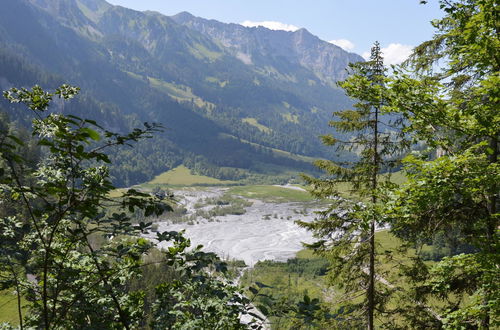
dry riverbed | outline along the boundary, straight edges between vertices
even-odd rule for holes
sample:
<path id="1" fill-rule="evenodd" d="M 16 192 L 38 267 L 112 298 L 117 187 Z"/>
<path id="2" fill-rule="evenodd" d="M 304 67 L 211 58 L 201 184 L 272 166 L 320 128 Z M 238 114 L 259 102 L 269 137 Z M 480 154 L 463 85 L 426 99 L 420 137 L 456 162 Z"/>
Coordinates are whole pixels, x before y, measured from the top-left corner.
<path id="1" fill-rule="evenodd" d="M 180 203 L 186 210 L 186 216 L 193 218 L 193 221 L 181 223 L 173 223 L 168 219 L 168 215 L 158 223 L 158 231 L 178 231 L 185 230 L 186 236 L 190 238 L 193 245 L 203 244 L 205 251 L 214 252 L 224 259 L 230 259 L 244 260 L 248 266 L 253 266 L 257 261 L 266 260 L 284 261 L 295 256 L 296 252 L 302 249 L 302 242 L 312 242 L 312 237 L 309 232 L 295 224 L 295 220 L 311 221 L 315 216 L 314 212 L 318 205 L 308 202 L 283 202 L 279 203 L 262 200 L 246 198 L 252 204 L 245 207 L 245 213 L 240 215 L 229 214 L 207 218 L 195 215 L 199 209 L 210 210 L 214 205 L 203 205 L 208 200 L 213 200 L 223 196 L 227 192 L 227 188 L 205 188 L 201 190 L 187 189 L 174 192 Z M 244 198 L 240 196 L 230 196 L 234 198 Z"/>

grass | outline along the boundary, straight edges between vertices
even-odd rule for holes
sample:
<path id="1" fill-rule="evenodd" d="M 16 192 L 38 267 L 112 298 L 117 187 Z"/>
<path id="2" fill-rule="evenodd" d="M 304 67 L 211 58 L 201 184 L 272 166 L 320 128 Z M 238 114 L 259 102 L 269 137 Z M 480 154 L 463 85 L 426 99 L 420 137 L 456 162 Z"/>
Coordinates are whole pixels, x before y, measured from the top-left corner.
<path id="1" fill-rule="evenodd" d="M 0 292 L 0 323 L 4 322 L 8 322 L 15 326 L 19 324 L 18 312 L 17 303 L 17 298 L 15 294 L 10 290 L 4 290 Z M 24 310 L 27 303 L 25 299 L 22 299 L 22 305 Z"/>
<path id="2" fill-rule="evenodd" d="M 207 176 L 192 174 L 190 170 L 182 165 L 156 176 L 153 180 L 149 181 L 146 185 L 161 185 L 184 186 L 207 185 L 225 185 L 238 183 L 235 181 L 225 180 L 221 180 Z"/>
<path id="3" fill-rule="evenodd" d="M 393 183 L 400 185 L 406 182 L 407 180 L 406 176 L 404 175 L 402 171 L 398 171 L 398 172 L 382 174 L 383 177 L 389 177 L 390 181 Z"/>
<path id="4" fill-rule="evenodd" d="M 165 92 L 171 96 L 179 100 L 188 100 L 193 99 L 198 97 L 193 94 L 191 88 L 186 86 L 181 85 L 177 85 L 173 83 L 169 83 L 159 79 L 148 77 L 149 83 L 155 88 L 161 91 Z"/>
<path id="5" fill-rule="evenodd" d="M 177 101 L 182 102 L 193 102 L 197 107 L 205 109 L 209 114 L 214 107 L 215 109 L 215 104 L 204 100 L 200 97 L 194 94 L 191 87 L 183 85 L 172 83 L 166 82 L 160 79 L 155 78 L 147 76 L 147 79 L 150 85 L 157 90 L 161 92 L 166 94 Z M 129 71 L 123 71 L 130 76 L 138 80 L 143 80 L 143 76 L 137 74 Z"/>
<path id="6" fill-rule="evenodd" d="M 109 192 L 108 195 L 109 198 L 117 198 L 122 196 L 126 191 L 126 189 L 122 188 L 117 188 L 119 189 L 115 189 Z"/>
<path id="7" fill-rule="evenodd" d="M 300 299 L 305 292 L 312 298 L 318 298 L 335 310 L 335 300 L 344 295 L 344 290 L 335 285 L 330 287 L 327 277 L 316 270 L 324 268 L 325 259 L 315 254 L 312 250 L 305 249 L 298 252 L 292 262 L 260 262 L 255 265 L 254 269 L 248 270 L 242 278 L 241 283 L 246 289 L 257 281 L 272 286 L 264 292 L 274 297 L 287 297 L 293 300 Z M 393 259 L 377 263 L 377 273 L 382 275 L 389 283 L 398 285 L 404 289 L 409 289 L 409 283 L 405 283 L 404 278 L 399 275 L 397 265 L 402 262 L 409 263 L 409 258 L 415 255 L 415 250 L 409 250 L 404 253 L 399 250 L 403 242 L 394 236 L 387 229 L 376 232 L 375 238 L 378 245 L 377 250 L 379 254 L 386 251 L 390 251 Z M 442 302 L 435 300 L 429 300 L 429 306 L 437 311 L 442 307 Z M 398 303 L 397 295 L 387 303 L 389 308 L 396 308 Z M 403 321 L 396 315 L 395 322 Z M 432 265 L 433 261 L 427 261 L 427 265 Z M 363 297 L 361 296 L 355 301 L 360 302 Z M 379 281 L 377 285 L 384 286 Z M 377 320 L 379 327 L 381 320 Z"/>
<path id="8" fill-rule="evenodd" d="M 354 193 L 352 184 L 345 182 L 341 182 L 336 185 L 336 188 L 340 195 L 345 198 L 350 199 L 359 199 Z M 381 174 L 379 177 L 383 179 L 385 179 L 389 178 L 390 182 L 399 185 L 403 184 L 407 180 L 404 174 L 400 171 L 397 172 Z"/>
<path id="9" fill-rule="evenodd" d="M 284 74 L 277 70 L 275 67 L 271 66 L 265 66 L 263 67 L 255 68 L 254 71 L 255 72 L 261 75 L 266 76 L 271 76 L 276 79 L 278 79 L 282 81 L 286 81 L 296 83 L 298 82 L 297 77 L 291 74 Z"/>
<path id="10" fill-rule="evenodd" d="M 283 113 L 281 115 L 285 121 L 297 124 L 299 124 L 299 119 L 298 115 L 293 114 L 289 113 Z"/>
<path id="11" fill-rule="evenodd" d="M 249 118 L 242 118 L 242 122 L 245 123 L 246 123 L 257 128 L 258 129 L 262 132 L 266 133 L 270 133 L 272 130 L 266 126 L 262 125 L 263 124 L 258 123 L 257 119 L 248 117 Z"/>
<path id="12" fill-rule="evenodd" d="M 209 76 L 205 78 L 205 81 L 215 84 L 216 84 L 220 87 L 223 88 L 230 82 L 226 80 L 222 81 L 219 79 L 218 78 Z"/>
<path id="13" fill-rule="evenodd" d="M 316 200 L 306 191 L 297 190 L 275 186 L 263 185 L 251 185 L 249 186 L 241 186 L 231 187 L 228 192 L 228 194 L 237 195 L 253 199 L 257 199 L 270 202 L 308 202 Z"/>
<path id="14" fill-rule="evenodd" d="M 210 50 L 200 43 L 194 43 L 192 47 L 189 47 L 189 49 L 190 53 L 200 60 L 207 59 L 211 62 L 217 61 L 222 55 L 223 57 L 223 53 L 211 50 Z"/>

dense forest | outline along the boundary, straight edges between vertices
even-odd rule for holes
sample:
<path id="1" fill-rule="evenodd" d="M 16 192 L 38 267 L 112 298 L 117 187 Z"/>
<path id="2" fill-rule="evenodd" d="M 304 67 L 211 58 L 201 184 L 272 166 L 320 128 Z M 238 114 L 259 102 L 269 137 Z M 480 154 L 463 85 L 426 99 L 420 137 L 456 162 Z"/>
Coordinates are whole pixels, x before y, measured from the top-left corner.
<path id="1" fill-rule="evenodd" d="M 276 157 L 268 147 L 277 147 L 276 143 L 249 144 L 214 126 L 205 126 L 208 117 L 199 115 L 193 105 L 169 101 L 177 118 L 168 122 L 175 127 L 176 120 L 189 122 L 193 129 L 166 139 L 161 124 L 143 123 L 135 114 L 123 112 L 114 104 L 99 102 L 96 98 L 0 48 L 0 62 L 11 70 L 8 76 L 19 76 L 20 87 L 5 90 L 0 117 L 0 289 L 15 292 L 18 325 L 2 324 L 2 329 L 70 329 L 263 329 L 272 319 L 274 328 L 301 329 L 495 329 L 500 327 L 499 181 L 500 93 L 500 11 L 496 0 L 440 0 L 443 17 L 432 22 L 435 36 L 415 48 L 410 58 L 402 66 L 386 68 L 379 44 L 375 41 L 369 60 L 349 65 L 349 75 L 337 84 L 355 101 L 351 109 L 335 111 L 329 125 L 334 133 L 322 135 L 321 140 L 333 153 L 345 156 L 315 161 L 321 175 L 303 175 L 314 196 L 330 204 L 313 222 L 299 222 L 313 233 L 316 241 L 307 245 L 314 258 L 295 258 L 282 265 L 267 261 L 255 268 L 288 273 L 288 288 L 292 288 L 292 275 L 300 273 L 312 281 L 323 275 L 327 285 L 343 293 L 327 301 L 288 292 L 277 297 L 269 284 L 244 277 L 245 290 L 233 283 L 234 270 L 213 253 L 203 252 L 201 246 L 192 247 L 189 239 L 177 232 L 154 232 L 155 242 L 141 236 L 151 232 L 150 217 L 174 211 L 174 196 L 125 188 L 119 197 L 110 197 L 115 186 L 146 179 L 157 171 L 160 163 L 172 166 L 185 162 L 192 169 L 227 178 L 244 178 L 252 155 L 252 163 L 307 169 L 305 162 L 289 157 Z M 213 130 L 213 160 L 202 153 L 200 130 Z M 383 227 L 399 245 L 391 250 L 375 232 Z M 387 173 L 400 168 L 406 180 L 396 185 Z M 242 149 L 241 153 L 217 163 L 214 159 L 224 159 L 225 152 Z M 192 146 L 178 154 L 184 136 L 195 134 L 185 141 Z M 220 125 L 231 125 L 233 119 L 221 114 Z M 36 80 L 48 88 L 22 86 Z M 139 101 L 156 103 L 154 93 Z M 160 241 L 170 244 L 164 249 L 155 248 Z M 301 146 L 289 147 L 287 151 L 300 152 Z M 108 124 L 93 120 L 109 116 Z M 144 142 L 155 138 L 160 144 Z"/>

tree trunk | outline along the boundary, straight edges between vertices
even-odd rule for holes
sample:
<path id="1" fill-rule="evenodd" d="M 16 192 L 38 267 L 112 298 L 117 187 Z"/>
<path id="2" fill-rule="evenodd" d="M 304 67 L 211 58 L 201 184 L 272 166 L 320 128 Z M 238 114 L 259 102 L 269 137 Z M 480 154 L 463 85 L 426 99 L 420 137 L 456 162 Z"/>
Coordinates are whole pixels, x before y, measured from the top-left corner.
<path id="1" fill-rule="evenodd" d="M 374 268 L 375 260 L 375 236 L 374 238 L 375 230 L 375 222 L 372 220 L 370 230 L 370 242 L 369 240 L 370 248 L 370 252 L 369 275 L 368 300 L 368 330 L 374 330 L 374 319 L 375 297 L 375 266 Z"/>
<path id="2" fill-rule="evenodd" d="M 488 253 L 495 253 L 495 240 L 496 228 L 498 227 L 498 223 L 493 216 L 497 211 L 498 195 L 497 197 L 498 189 L 497 184 L 494 184 L 491 193 L 488 197 L 488 204 L 489 220 L 487 224 L 486 234 L 487 236 L 487 245 Z M 488 158 L 490 163 L 498 163 L 498 135 L 490 138 L 489 148 L 491 148 L 492 152 Z M 491 309 L 487 308 L 485 317 L 481 320 L 481 329 L 489 329 L 490 324 L 490 320 L 489 313 Z M 483 303 L 487 303 L 489 299 L 485 298 Z"/>
<path id="3" fill-rule="evenodd" d="M 369 259 L 369 274 L 368 297 L 368 324 L 367 326 L 369 330 L 373 330 L 374 328 L 375 293 L 375 219 L 373 217 L 370 224 L 370 238 L 369 242 L 370 246 Z M 377 177 L 379 170 L 379 163 L 380 161 L 378 151 L 378 120 L 379 110 L 376 106 L 374 116 L 375 114 L 373 129 L 374 129 L 373 148 L 373 158 L 372 185 L 371 200 L 373 208 L 377 202 L 377 195 L 376 191 L 378 182 L 377 181 Z"/>

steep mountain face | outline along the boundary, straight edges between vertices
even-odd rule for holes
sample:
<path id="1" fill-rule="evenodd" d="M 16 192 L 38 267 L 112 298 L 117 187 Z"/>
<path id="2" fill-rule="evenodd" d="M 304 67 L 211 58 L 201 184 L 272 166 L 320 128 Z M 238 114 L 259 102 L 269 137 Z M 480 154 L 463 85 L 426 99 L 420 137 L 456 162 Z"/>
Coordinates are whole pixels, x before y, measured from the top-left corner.
<path id="1" fill-rule="evenodd" d="M 345 69 L 349 63 L 363 61 L 360 55 L 347 52 L 335 45 L 324 41 L 313 35 L 303 28 L 294 32 L 284 31 L 276 31 L 261 27 L 248 28 L 237 24 L 227 24 L 212 20 L 208 20 L 194 16 L 185 11 L 172 17 L 176 22 L 213 38 L 230 50 L 232 54 L 248 65 L 252 64 L 262 67 L 274 62 L 287 61 L 293 64 L 298 64 L 310 70 L 323 80 L 330 82 L 346 79 L 346 73 Z"/>
<path id="2" fill-rule="evenodd" d="M 88 116 L 87 108 L 95 109 L 91 114 L 110 129 L 126 130 L 142 121 L 162 122 L 168 129 L 133 156 L 124 151 L 116 154 L 116 160 L 134 173 L 132 177 L 125 169 L 114 171 L 119 184 L 128 184 L 143 180 L 182 162 L 190 164 L 199 169 L 225 168 L 226 175 L 231 172 L 228 168 L 241 168 L 257 172 L 261 171 L 310 168 L 301 158 L 271 148 L 308 156 L 333 157 L 331 151 L 321 145 L 316 136 L 328 131 L 327 123 L 332 112 L 349 106 L 350 102 L 333 83 L 345 77 L 345 68 L 349 62 L 363 59 L 319 39 L 303 29 L 294 32 L 274 31 L 263 28 L 248 28 L 235 24 L 227 24 L 195 17 L 185 12 L 171 18 L 154 12 L 140 12 L 112 5 L 102 0 L 6 0 L 0 12 L 0 87 L 5 90 L 11 86 L 27 86 L 43 82 L 48 89 L 63 81 L 80 86 L 86 94 L 73 110 Z M 154 164 L 145 164 L 153 158 Z"/>

